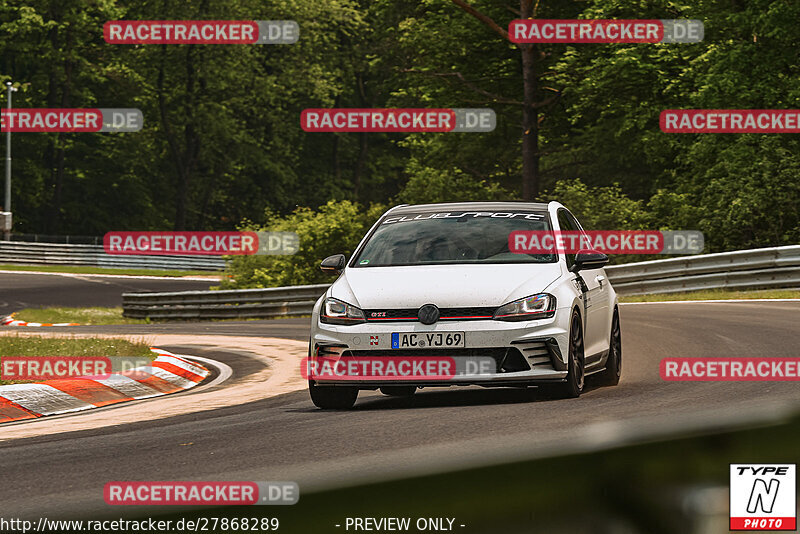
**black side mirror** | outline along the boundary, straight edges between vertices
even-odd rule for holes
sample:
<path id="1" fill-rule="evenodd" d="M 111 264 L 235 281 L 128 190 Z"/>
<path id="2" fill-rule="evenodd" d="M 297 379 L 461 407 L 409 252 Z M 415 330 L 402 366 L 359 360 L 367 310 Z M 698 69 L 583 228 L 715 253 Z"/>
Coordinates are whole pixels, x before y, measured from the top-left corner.
<path id="1" fill-rule="evenodd" d="M 574 263 L 570 269 L 571 272 L 576 272 L 587 269 L 596 269 L 601 268 L 609 262 L 609 259 L 607 255 L 593 250 L 581 250 L 576 254 Z"/>
<path id="2" fill-rule="evenodd" d="M 342 254 L 338 254 L 327 257 L 323 260 L 320 265 L 321 270 L 326 273 L 331 274 L 337 275 L 341 273 L 344 269 L 346 265 L 346 257 Z"/>

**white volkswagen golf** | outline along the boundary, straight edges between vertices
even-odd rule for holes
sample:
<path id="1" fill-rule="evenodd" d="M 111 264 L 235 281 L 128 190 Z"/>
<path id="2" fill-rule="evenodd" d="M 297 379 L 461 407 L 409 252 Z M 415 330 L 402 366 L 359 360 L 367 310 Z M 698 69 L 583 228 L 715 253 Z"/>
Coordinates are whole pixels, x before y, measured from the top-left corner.
<path id="1" fill-rule="evenodd" d="M 320 268 L 339 277 L 314 305 L 307 372 L 312 403 L 321 408 L 345 409 L 353 406 L 360 389 L 379 389 L 387 395 L 413 395 L 417 388 L 459 385 L 545 387 L 564 397 L 577 397 L 582 393 L 586 376 L 596 374 L 600 384 L 613 385 L 619 382 L 621 367 L 621 335 L 616 293 L 603 272 L 608 256 L 594 251 L 523 253 L 509 249 L 509 234 L 521 231 L 583 231 L 575 217 L 560 203 L 496 203 L 482 202 L 398 206 L 386 211 L 361 241 L 349 262 L 342 254 L 325 258 Z M 453 368 L 441 367 L 442 362 L 455 362 Z M 422 366 L 434 360 L 438 366 Z"/>

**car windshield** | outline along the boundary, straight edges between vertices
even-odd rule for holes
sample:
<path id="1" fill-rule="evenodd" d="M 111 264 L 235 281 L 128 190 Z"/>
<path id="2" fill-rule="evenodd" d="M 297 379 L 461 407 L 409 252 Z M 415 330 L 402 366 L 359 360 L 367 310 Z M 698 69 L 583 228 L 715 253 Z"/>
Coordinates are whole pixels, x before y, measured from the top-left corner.
<path id="1" fill-rule="evenodd" d="M 550 229 L 548 215 L 543 212 L 420 212 L 400 215 L 389 215 L 382 220 L 351 265 L 358 267 L 422 265 L 439 264 L 473 264 L 546 263 L 558 261 L 555 254 L 528 254 L 512 253 L 509 249 L 509 234 L 514 231 L 546 231 Z"/>

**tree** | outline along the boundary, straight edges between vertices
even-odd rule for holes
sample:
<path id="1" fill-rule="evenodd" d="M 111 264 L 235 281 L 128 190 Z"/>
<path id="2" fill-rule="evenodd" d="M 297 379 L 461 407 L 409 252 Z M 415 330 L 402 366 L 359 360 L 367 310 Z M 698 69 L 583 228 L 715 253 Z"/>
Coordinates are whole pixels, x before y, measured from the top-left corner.
<path id="1" fill-rule="evenodd" d="M 521 137 L 522 151 L 522 199 L 530 201 L 538 196 L 541 185 L 539 135 L 540 114 L 555 102 L 560 92 L 554 89 L 541 87 L 540 80 L 543 75 L 542 62 L 548 55 L 534 44 L 518 44 L 521 56 L 522 74 L 522 133 Z M 501 36 L 504 40 L 509 41 L 508 32 L 490 17 L 463 0 L 452 0 L 459 8 L 477 19 Z M 520 0 L 519 18 L 527 19 L 536 18 L 539 2 L 534 5 L 533 0 Z M 552 92 L 547 96 L 542 96 L 543 89 Z"/>
<path id="2" fill-rule="evenodd" d="M 265 225 L 244 225 L 242 229 L 258 231 L 293 231 L 299 236 L 299 249 L 296 254 L 284 256 L 234 256 L 229 259 L 226 275 L 222 283 L 222 289 L 234 288 L 275 287 L 291 285 L 299 285 L 330 282 L 330 277 L 319 269 L 320 261 L 330 255 L 342 253 L 349 256 L 367 231 L 385 209 L 382 205 L 372 205 L 366 208 L 348 201 L 330 201 L 316 210 L 300 207 L 286 217 L 267 211 Z"/>

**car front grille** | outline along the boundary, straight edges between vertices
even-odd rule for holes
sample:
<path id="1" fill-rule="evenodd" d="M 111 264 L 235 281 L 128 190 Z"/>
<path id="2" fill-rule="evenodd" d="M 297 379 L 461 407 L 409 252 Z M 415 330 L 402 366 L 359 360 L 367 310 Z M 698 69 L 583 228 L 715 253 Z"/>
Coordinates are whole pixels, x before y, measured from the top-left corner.
<path id="1" fill-rule="evenodd" d="M 561 358 L 561 354 L 555 339 L 551 338 L 541 339 L 514 341 L 512 347 L 466 348 L 389 349 L 361 349 L 355 350 L 343 345 L 336 344 L 315 346 L 317 356 L 338 357 L 471 357 L 488 357 L 494 359 L 497 373 L 517 372 L 532 370 L 557 370 L 564 371 L 566 367 Z"/>
<path id="2" fill-rule="evenodd" d="M 342 357 L 368 357 L 372 358 L 387 357 L 451 357 L 492 358 L 495 362 L 496 372 L 501 373 L 527 371 L 531 368 L 520 351 L 514 347 L 492 347 L 488 348 L 450 348 L 428 349 L 390 349 L 368 350 L 346 350 L 342 353 Z"/>
<path id="3" fill-rule="evenodd" d="M 419 308 L 408 308 L 404 309 L 396 309 L 382 310 L 376 309 L 364 310 L 365 315 L 367 322 L 398 322 L 407 321 L 409 322 L 418 321 Z M 440 321 L 453 320 L 479 320 L 492 319 L 496 308 L 494 307 L 467 307 L 463 308 L 440 308 Z"/>
<path id="4" fill-rule="evenodd" d="M 526 340 L 514 341 L 512 342 L 521 352 L 526 360 L 534 370 L 548 369 L 565 370 L 566 368 L 561 359 L 561 354 L 555 339 L 549 338 L 547 339 Z"/>

